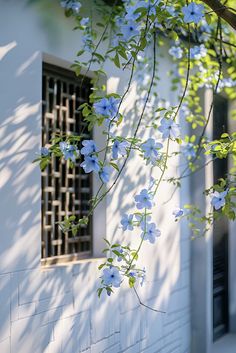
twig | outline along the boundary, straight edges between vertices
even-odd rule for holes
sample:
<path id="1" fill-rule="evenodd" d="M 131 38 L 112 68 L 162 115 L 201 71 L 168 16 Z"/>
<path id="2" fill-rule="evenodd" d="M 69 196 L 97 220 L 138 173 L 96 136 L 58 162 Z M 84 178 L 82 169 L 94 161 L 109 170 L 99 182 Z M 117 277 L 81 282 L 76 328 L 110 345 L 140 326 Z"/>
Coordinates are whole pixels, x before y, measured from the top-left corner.
<path id="1" fill-rule="evenodd" d="M 140 305 L 145 307 L 146 308 L 155 312 L 160 313 L 166 314 L 166 312 L 164 311 L 159 310 L 152 307 L 143 303 L 140 298 L 135 287 L 133 287 L 135 293 Z"/>

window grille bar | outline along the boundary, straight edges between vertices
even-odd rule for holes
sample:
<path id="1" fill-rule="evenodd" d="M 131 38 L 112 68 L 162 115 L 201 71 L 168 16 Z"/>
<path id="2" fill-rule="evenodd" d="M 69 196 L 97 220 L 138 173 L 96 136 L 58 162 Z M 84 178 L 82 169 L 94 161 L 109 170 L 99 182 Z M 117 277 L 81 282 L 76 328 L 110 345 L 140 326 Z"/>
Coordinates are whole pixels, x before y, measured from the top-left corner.
<path id="1" fill-rule="evenodd" d="M 53 157 L 48 167 L 42 174 L 42 263 L 47 264 L 89 257 L 92 253 L 92 222 L 90 218 L 88 226 L 81 227 L 75 237 L 69 232 L 63 233 L 60 228 L 58 222 L 71 215 L 76 215 L 77 219 L 87 215 L 89 211 L 89 200 L 92 196 L 92 176 L 85 174 L 80 166 L 80 162 L 76 161 L 74 168 L 69 168 L 68 164 L 65 160 L 60 161 Z M 42 116 L 42 146 L 48 144 L 55 133 L 72 134 L 81 134 L 82 129 L 84 129 L 84 138 L 91 138 L 90 134 L 86 128 L 86 124 L 82 122 L 82 117 L 81 112 L 77 111 L 80 104 L 88 101 L 89 95 L 91 88 L 91 83 L 89 79 L 85 78 L 82 83 L 80 79 L 76 77 L 72 71 L 62 69 L 44 63 L 43 68 Z"/>

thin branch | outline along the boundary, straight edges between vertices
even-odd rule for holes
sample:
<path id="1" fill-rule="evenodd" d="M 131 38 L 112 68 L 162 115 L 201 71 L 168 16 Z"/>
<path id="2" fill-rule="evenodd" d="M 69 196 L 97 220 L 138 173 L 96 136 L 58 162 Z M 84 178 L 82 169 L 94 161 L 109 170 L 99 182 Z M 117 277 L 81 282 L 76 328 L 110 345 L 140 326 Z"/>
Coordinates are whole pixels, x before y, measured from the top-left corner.
<path id="1" fill-rule="evenodd" d="M 137 292 L 136 288 L 134 286 L 133 288 L 135 293 L 140 305 L 143 306 L 148 309 L 158 313 L 162 313 L 164 314 L 167 312 L 159 310 L 152 307 L 143 303 L 140 298 L 138 293 Z"/>
<path id="2" fill-rule="evenodd" d="M 175 120 L 178 114 L 181 107 L 187 91 L 189 81 L 190 69 L 190 41 L 191 43 L 190 36 L 191 36 L 190 31 L 190 27 L 188 23 L 188 46 L 187 63 L 187 71 L 185 85 L 183 93 L 180 99 L 180 101 L 177 109 L 174 116 L 173 120 Z"/>
<path id="3" fill-rule="evenodd" d="M 193 159 L 192 163 L 193 163 L 198 159 L 200 154 L 202 150 L 201 143 L 203 139 L 206 129 L 210 120 L 210 119 L 214 104 L 214 98 L 217 92 L 221 77 L 222 71 L 222 54 L 223 50 L 222 43 L 222 31 L 221 20 L 219 16 L 218 19 L 218 23 L 216 33 L 216 40 L 218 36 L 218 30 L 220 34 L 220 55 L 218 56 L 218 60 L 219 66 L 217 83 L 216 84 L 213 93 L 213 97 L 212 101 L 204 127 L 199 139 L 198 143 L 198 147 L 195 158 Z M 178 188 L 178 186 L 176 186 L 168 200 L 164 202 L 164 204 L 168 203 L 173 197 Z M 185 173 L 188 171 L 188 167 L 183 170 L 180 176 L 181 179 L 185 177 Z"/>
<path id="4" fill-rule="evenodd" d="M 104 198 L 113 188 L 116 184 L 120 176 L 126 165 L 130 155 L 134 142 L 133 142 L 135 138 L 136 137 L 140 126 L 143 119 L 147 104 L 149 100 L 151 91 L 153 86 L 155 76 L 156 66 L 156 34 L 154 31 L 154 36 L 153 55 L 153 59 L 154 59 L 152 76 L 151 80 L 147 94 L 143 108 L 136 128 L 134 133 L 132 142 L 130 144 L 129 148 L 127 152 L 127 155 L 115 179 L 110 187 L 98 198 L 97 203 L 93 206 L 93 210 Z"/>

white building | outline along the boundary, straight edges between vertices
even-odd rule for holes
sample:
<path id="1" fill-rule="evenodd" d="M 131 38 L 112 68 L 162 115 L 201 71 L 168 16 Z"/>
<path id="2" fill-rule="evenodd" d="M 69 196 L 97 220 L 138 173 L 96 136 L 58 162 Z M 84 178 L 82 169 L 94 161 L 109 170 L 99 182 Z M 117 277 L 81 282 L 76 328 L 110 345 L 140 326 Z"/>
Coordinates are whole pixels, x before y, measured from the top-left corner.
<path id="1" fill-rule="evenodd" d="M 59 239 L 49 243 L 44 239 L 44 253 L 55 261 L 60 259 L 60 263 L 50 263 L 50 259 L 41 260 L 41 187 L 44 191 L 44 203 L 48 202 L 46 223 L 52 225 L 54 212 L 57 206 L 61 213 L 71 202 L 68 196 L 60 196 L 60 203 L 50 204 L 50 197 L 63 187 L 58 180 L 71 180 L 71 188 L 75 187 L 74 175 L 65 176 L 65 172 L 61 169 L 50 178 L 44 178 L 42 187 L 40 170 L 32 161 L 41 144 L 42 134 L 42 116 L 46 133 L 55 127 L 54 115 L 57 110 L 66 115 L 74 93 L 73 78 L 70 68 L 80 47 L 79 32 L 73 30 L 73 21 L 64 17 L 64 13 L 56 1 L 41 1 L 28 3 L 24 0 L 2 0 L 0 15 L 1 30 L 0 41 L 0 185 L 1 195 L 0 222 L 1 226 L 0 263 L 0 353 L 7 353 L 113 353 L 117 352 L 136 353 L 197 353 L 236 352 L 236 341 L 232 333 L 236 331 L 236 283 L 234 275 L 236 243 L 232 224 L 224 227 L 224 245 L 228 250 L 220 253 L 220 270 L 213 261 L 219 260 L 218 247 L 213 245 L 213 235 L 211 231 L 206 237 L 191 242 L 187 224 L 174 222 L 171 208 L 198 200 L 203 209 L 210 207 L 202 194 L 203 188 L 212 184 L 213 176 L 212 163 L 203 169 L 191 179 L 185 180 L 181 191 L 176 192 L 170 204 L 162 205 L 174 189 L 167 182 L 160 190 L 155 216 L 162 235 L 155 246 L 145 245 L 141 255 L 142 262 L 146 265 L 148 275 L 146 286 L 138 289 L 144 303 L 166 312 L 165 314 L 157 313 L 140 306 L 132 290 L 124 288 L 110 297 L 97 298 L 98 265 L 102 262 L 103 237 L 112 240 L 125 239 L 119 224 L 121 216 L 132 204 L 134 190 L 139 191 L 148 181 L 149 176 L 138 157 L 132 157 L 123 175 L 112 192 L 95 212 L 91 232 L 82 245 Z M 166 74 L 172 64 L 166 50 L 166 55 L 160 60 L 161 88 L 163 97 L 174 104 L 176 98 L 172 92 Z M 127 81 L 127 75 L 107 64 L 108 78 L 108 92 L 121 92 Z M 50 101 L 50 94 L 56 86 L 43 86 L 43 75 L 49 82 L 68 82 L 63 89 L 65 101 L 60 96 L 60 102 Z M 84 206 L 86 211 L 86 194 L 92 182 L 84 179 L 85 185 L 80 184 L 80 197 L 84 198 Z M 130 110 L 135 101 L 136 89 L 135 83 L 126 101 L 126 109 Z M 211 99 L 211 92 L 205 92 L 202 96 L 202 104 L 207 112 Z M 179 159 L 171 166 L 167 175 L 178 175 Z M 102 146 L 104 137 L 96 129 L 94 139 Z M 225 334 L 223 338 L 213 345 L 213 336 Z M 213 282 L 213 267 L 218 280 L 223 279 L 220 283 Z M 98 187 L 98 181 L 93 177 L 93 193 Z M 124 127 L 131 132 L 133 127 L 131 121 Z M 67 254 L 80 252 L 81 259 Z M 211 135 L 214 131 L 212 123 L 207 132 Z M 46 114 L 43 109 L 45 101 L 49 110 Z M 73 116 L 65 124 L 74 124 Z M 215 231 L 222 235 L 223 230 L 218 227 Z M 234 345 L 227 349 L 230 339 Z M 134 235 L 127 233 L 128 241 Z"/>

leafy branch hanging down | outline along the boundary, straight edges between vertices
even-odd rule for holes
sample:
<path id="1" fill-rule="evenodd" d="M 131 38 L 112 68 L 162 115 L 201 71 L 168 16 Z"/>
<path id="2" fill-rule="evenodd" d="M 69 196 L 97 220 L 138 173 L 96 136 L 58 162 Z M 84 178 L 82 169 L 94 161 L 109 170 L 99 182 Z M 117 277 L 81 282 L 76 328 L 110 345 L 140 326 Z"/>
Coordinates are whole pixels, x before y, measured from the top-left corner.
<path id="1" fill-rule="evenodd" d="M 100 297 L 104 291 L 109 295 L 125 282 L 133 289 L 140 305 L 158 312 L 141 301 L 138 292 L 138 286 L 144 283 L 146 275 L 145 267 L 141 263 L 140 252 L 143 247 L 157 242 L 164 230 L 160 231 L 154 220 L 153 209 L 161 187 L 166 180 L 175 186 L 174 193 L 181 185 L 182 180 L 219 159 L 232 158 L 233 168 L 216 183 L 203 192 L 211 201 L 211 211 L 207 214 L 202 214 L 197 205 L 182 205 L 172 210 L 173 222 L 187 219 L 194 238 L 205 235 L 217 218 L 226 217 L 230 220 L 235 219 L 236 174 L 236 152 L 235 133 L 225 132 L 212 142 L 206 134 L 214 106 L 214 97 L 222 92 L 231 100 L 236 99 L 236 61 L 235 57 L 236 37 L 234 30 L 236 13 L 230 1 L 224 4 L 217 0 L 212 0 L 188 2 L 175 0 L 171 2 L 158 0 L 116 1 L 104 11 L 104 5 L 94 0 L 94 7 L 92 15 L 85 6 L 74 0 L 60 1 L 67 16 L 73 16 L 82 41 L 75 62 L 72 66 L 78 76 L 83 72 L 87 73 L 92 70 L 94 74 L 92 82 L 93 86 L 89 102 L 82 104 L 79 109 L 89 129 L 100 128 L 105 137 L 104 147 L 99 150 L 95 140 L 85 139 L 83 134 L 66 136 L 60 134 L 54 137 L 50 145 L 42 147 L 41 154 L 36 160 L 44 171 L 52 158 L 65 159 L 73 169 L 75 161 L 79 162 L 85 173 L 94 173 L 100 181 L 100 188 L 90 201 L 90 210 L 86 218 L 78 219 L 74 216 L 67 218 L 60 224 L 63 231 L 70 231 L 76 236 L 102 200 L 114 189 L 129 165 L 132 156 L 138 156 L 150 177 L 145 188 L 134 193 L 132 209 L 121 217 L 120 224 L 125 241 L 117 241 L 118 236 L 114 235 L 114 242 L 106 240 L 105 253 L 108 259 L 100 266 L 101 274 L 101 283 L 97 293 Z M 166 100 L 162 94 L 159 63 L 163 52 L 172 62 L 172 68 L 165 76 L 169 77 L 171 89 L 178 98 L 174 104 Z M 114 69 L 126 74 L 126 78 L 123 92 L 106 94 L 106 85 L 101 78 L 109 76 L 106 70 L 108 61 Z M 131 124 L 126 109 L 125 101 L 136 82 L 137 97 L 132 111 L 135 117 Z M 180 155 L 184 165 L 183 172 L 179 175 L 166 176 L 170 162 Z M 199 92 L 206 89 L 211 90 L 214 95 L 207 113 L 203 111 Z M 134 247 L 128 234 L 135 233 L 138 245 Z M 231 111 L 232 117 L 236 116 L 235 111 Z M 129 121 L 131 128 L 126 128 Z"/>

